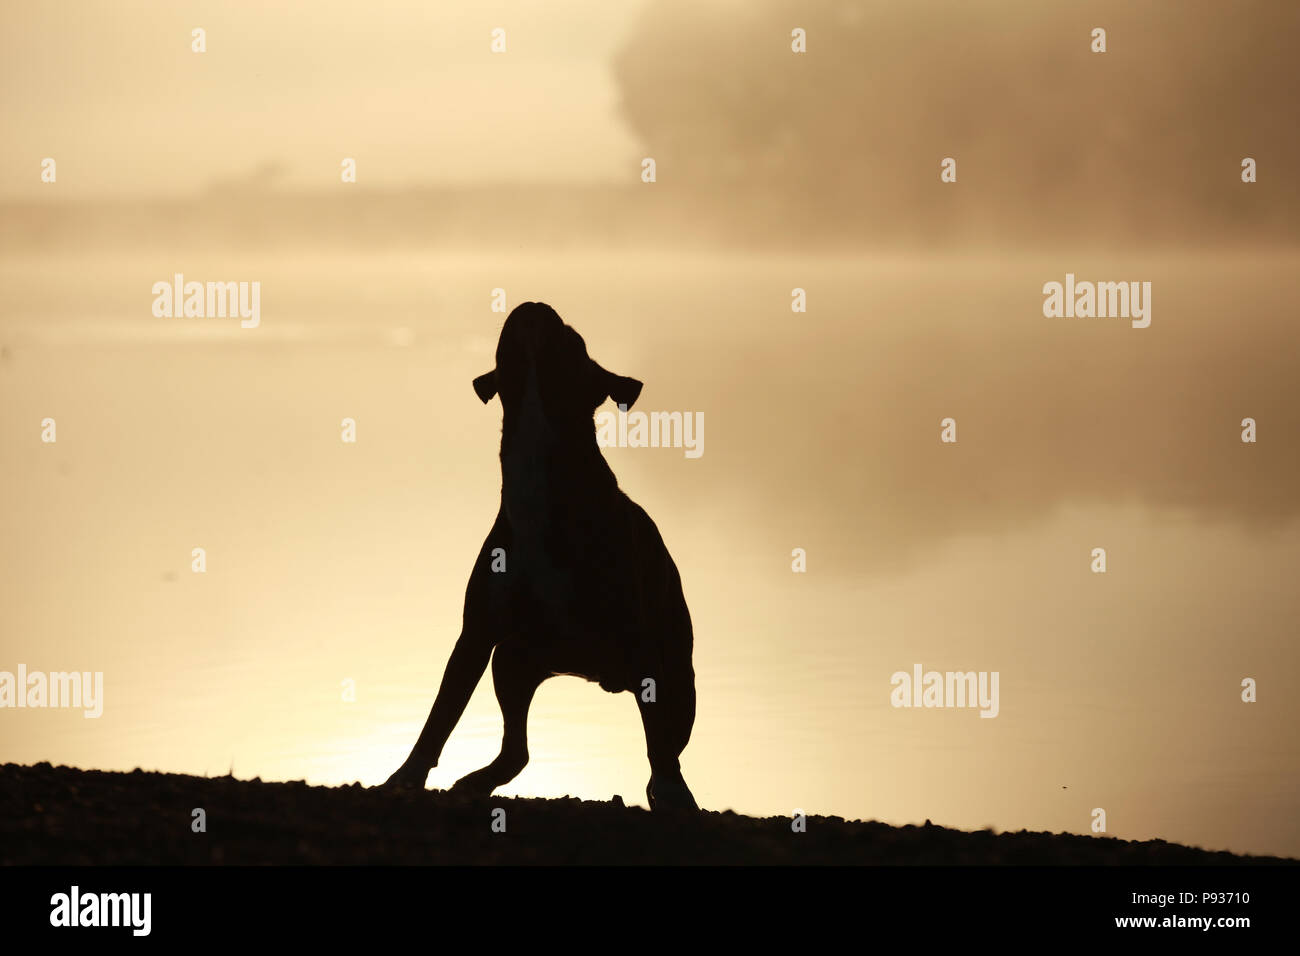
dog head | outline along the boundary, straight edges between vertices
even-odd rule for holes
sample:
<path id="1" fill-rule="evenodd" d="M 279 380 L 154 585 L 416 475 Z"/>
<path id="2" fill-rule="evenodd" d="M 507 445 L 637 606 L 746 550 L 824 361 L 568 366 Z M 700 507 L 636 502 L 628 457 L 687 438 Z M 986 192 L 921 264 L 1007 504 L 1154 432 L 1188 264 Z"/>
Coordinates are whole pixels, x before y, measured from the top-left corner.
<path id="1" fill-rule="evenodd" d="M 473 379 L 474 390 L 485 404 L 499 394 L 506 415 L 513 415 L 533 392 L 547 419 L 556 423 L 585 419 L 588 423 L 595 409 L 608 398 L 630 408 L 639 396 L 643 382 L 607 371 L 589 356 L 583 338 L 562 320 L 551 307 L 543 303 L 525 302 L 516 307 L 505 320 L 496 351 L 496 368 Z"/>

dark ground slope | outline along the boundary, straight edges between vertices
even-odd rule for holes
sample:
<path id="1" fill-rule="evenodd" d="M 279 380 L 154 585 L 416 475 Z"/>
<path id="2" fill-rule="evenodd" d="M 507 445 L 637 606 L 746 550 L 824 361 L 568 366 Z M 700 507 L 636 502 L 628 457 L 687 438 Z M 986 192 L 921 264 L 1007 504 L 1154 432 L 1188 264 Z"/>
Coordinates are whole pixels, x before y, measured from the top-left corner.
<path id="1" fill-rule="evenodd" d="M 1037 832 L 965 832 L 932 826 L 904 827 L 809 816 L 805 833 L 793 833 L 788 817 L 757 819 L 726 812 L 707 812 L 685 818 L 663 818 L 618 803 L 559 799 L 469 799 L 438 791 L 393 793 L 356 786 L 334 788 L 142 772 L 118 773 L 0 764 L 0 863 L 7 864 L 750 864 L 1204 864 L 1297 862 L 1199 850 L 1158 840 L 1143 842 Z M 192 832 L 193 809 L 206 811 L 206 833 Z M 506 832 L 492 832 L 493 808 L 504 808 Z"/>

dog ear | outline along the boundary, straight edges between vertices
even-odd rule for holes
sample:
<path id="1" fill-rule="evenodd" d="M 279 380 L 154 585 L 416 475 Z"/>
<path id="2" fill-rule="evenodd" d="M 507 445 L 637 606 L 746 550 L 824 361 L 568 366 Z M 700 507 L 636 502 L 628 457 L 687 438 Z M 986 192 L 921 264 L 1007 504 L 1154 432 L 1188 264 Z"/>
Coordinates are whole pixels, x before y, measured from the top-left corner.
<path id="1" fill-rule="evenodd" d="M 473 379 L 473 386 L 476 393 L 483 403 L 490 401 L 498 392 L 496 370 L 494 369 Z"/>
<path id="2" fill-rule="evenodd" d="M 611 380 L 608 394 L 616 404 L 630 409 L 639 396 L 643 387 L 643 383 L 633 378 L 611 374 Z"/>
<path id="3" fill-rule="evenodd" d="M 636 379 L 611 373 L 592 361 L 597 371 L 598 386 L 600 393 L 597 404 L 603 401 L 606 396 L 610 398 L 617 404 L 630 409 L 640 395 L 644 383 Z"/>

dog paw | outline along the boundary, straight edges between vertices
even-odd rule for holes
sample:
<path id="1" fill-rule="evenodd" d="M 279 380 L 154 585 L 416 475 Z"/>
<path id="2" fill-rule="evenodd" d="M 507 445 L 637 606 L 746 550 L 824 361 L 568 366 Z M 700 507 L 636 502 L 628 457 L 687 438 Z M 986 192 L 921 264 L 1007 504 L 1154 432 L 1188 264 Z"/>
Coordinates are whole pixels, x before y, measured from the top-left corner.
<path id="1" fill-rule="evenodd" d="M 650 808 L 653 812 L 698 811 L 698 806 L 692 794 L 682 778 L 660 780 L 652 778 L 646 789 L 647 797 Z"/>
<path id="2" fill-rule="evenodd" d="M 490 781 L 481 771 L 476 771 L 456 781 L 449 792 L 453 794 L 465 796 L 478 796 L 485 797 L 490 795 L 494 787 Z"/>
<path id="3" fill-rule="evenodd" d="M 404 765 L 392 774 L 382 786 L 382 789 L 423 789 L 428 776 L 429 770 L 420 771 L 416 769 L 409 768 Z"/>

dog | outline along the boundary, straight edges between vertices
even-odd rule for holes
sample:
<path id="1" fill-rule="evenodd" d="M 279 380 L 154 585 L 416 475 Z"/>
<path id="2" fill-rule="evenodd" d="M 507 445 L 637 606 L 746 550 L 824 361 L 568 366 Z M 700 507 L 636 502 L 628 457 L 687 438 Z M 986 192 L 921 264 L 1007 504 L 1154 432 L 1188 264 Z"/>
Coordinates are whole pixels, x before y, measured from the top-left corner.
<path id="1" fill-rule="evenodd" d="M 466 591 L 462 631 L 454 647 L 430 713 L 411 754 L 385 785 L 422 787 L 491 658 L 493 683 L 505 726 L 500 753 L 490 764 L 458 780 L 452 791 L 486 795 L 517 776 L 529 761 L 526 727 L 530 703 L 539 684 L 555 675 L 574 675 L 598 683 L 606 692 L 635 694 L 643 724 L 651 773 L 646 792 L 651 810 L 696 810 L 698 806 L 682 775 L 679 758 L 690 738 L 696 709 L 692 627 L 679 573 L 652 519 L 622 491 L 598 447 L 592 415 L 607 398 L 630 408 L 642 391 L 641 381 L 607 371 L 589 356 L 583 338 L 548 305 L 526 301 L 506 318 L 497 346 L 495 368 L 473 380 L 474 391 L 484 404 L 499 395 L 503 411 L 501 450 L 502 487 L 500 509 L 475 562 Z"/>

